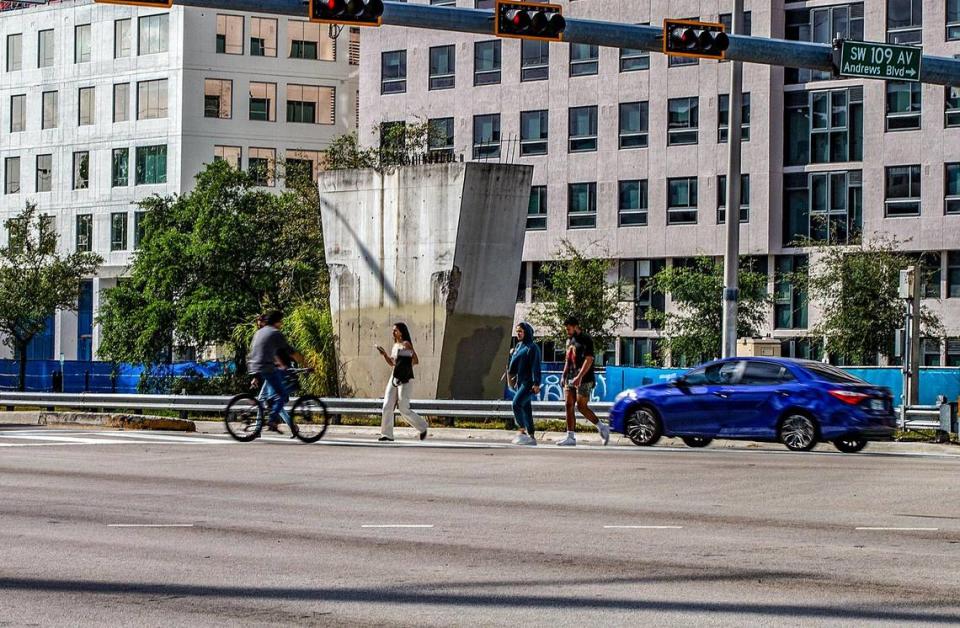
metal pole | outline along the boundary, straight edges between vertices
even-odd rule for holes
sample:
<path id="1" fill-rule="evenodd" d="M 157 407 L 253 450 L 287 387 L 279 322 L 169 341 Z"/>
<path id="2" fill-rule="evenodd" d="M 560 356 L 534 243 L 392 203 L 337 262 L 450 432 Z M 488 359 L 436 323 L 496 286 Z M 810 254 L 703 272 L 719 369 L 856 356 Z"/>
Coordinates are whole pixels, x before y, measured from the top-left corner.
<path id="1" fill-rule="evenodd" d="M 739 284 L 738 272 L 740 233 L 741 165 L 742 87 L 742 62 L 734 59 L 731 63 L 730 86 L 728 100 L 728 162 L 726 182 L 726 243 L 724 263 L 724 278 L 722 332 L 722 357 L 736 357 L 738 336 L 737 331 Z M 732 18 L 732 34 L 740 34 L 744 17 L 743 0 L 735 0 Z"/>

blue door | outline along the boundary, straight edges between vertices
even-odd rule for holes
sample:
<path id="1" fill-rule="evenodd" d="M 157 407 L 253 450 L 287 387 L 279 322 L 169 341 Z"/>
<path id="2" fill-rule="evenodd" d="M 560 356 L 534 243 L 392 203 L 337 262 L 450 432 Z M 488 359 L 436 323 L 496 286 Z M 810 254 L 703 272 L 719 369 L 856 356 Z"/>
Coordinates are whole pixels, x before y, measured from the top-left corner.
<path id="1" fill-rule="evenodd" d="M 728 403 L 729 412 L 727 422 L 720 435 L 738 438 L 775 438 L 777 425 L 781 411 L 794 395 L 799 395 L 798 384 L 789 369 L 781 364 L 759 360 L 746 360 L 739 381 L 731 388 Z"/>
<path id="2" fill-rule="evenodd" d="M 713 436 L 719 433 L 727 419 L 727 402 L 733 385 L 737 380 L 740 363 L 734 360 L 709 364 L 691 371 L 676 385 L 671 387 L 659 401 L 659 406 L 665 425 L 665 430 L 668 434 Z"/>

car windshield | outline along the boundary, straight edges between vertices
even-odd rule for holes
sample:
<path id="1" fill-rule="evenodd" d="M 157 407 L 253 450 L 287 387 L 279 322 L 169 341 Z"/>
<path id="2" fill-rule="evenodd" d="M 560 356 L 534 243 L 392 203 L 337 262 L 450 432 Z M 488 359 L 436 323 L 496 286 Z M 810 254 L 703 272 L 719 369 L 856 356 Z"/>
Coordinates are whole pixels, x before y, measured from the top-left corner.
<path id="1" fill-rule="evenodd" d="M 804 363 L 803 367 L 817 378 L 832 383 L 861 384 L 867 383 L 862 380 L 836 367 L 829 365 L 817 363 Z"/>

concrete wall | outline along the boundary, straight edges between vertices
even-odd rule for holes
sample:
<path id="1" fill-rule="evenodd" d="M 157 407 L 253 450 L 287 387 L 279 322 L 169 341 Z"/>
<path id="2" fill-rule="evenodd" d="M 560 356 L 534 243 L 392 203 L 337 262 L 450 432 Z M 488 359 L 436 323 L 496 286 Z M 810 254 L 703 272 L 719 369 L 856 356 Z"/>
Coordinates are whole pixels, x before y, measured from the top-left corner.
<path id="1" fill-rule="evenodd" d="M 324 172 L 319 181 L 327 261 L 331 270 L 331 301 L 339 355 L 350 391 L 357 397 L 380 396 L 391 371 L 374 348 L 377 343 L 389 349 L 393 322 L 402 321 L 409 325 L 421 364 L 416 370 L 416 396 L 426 398 L 495 398 L 502 392 L 499 380 L 509 347 L 532 171 L 531 167 L 473 163 L 406 167 L 382 174 L 371 170 Z"/>

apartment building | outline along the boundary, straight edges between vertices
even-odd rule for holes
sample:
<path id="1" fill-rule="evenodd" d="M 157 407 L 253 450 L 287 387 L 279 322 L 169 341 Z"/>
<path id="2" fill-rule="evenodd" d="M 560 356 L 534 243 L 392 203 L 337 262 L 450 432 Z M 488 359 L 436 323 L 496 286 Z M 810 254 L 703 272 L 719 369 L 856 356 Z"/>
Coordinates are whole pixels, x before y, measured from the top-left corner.
<path id="1" fill-rule="evenodd" d="M 265 187 L 279 189 L 284 182 L 273 174 L 275 165 L 292 164 L 317 172 L 331 138 L 355 129 L 357 114 L 358 35 L 347 28 L 334 40 L 328 28 L 299 19 L 175 6 L 169 10 L 101 4 L 88 0 L 69 0 L 0 12 L 0 214 L 3 225 L 32 201 L 58 231 L 62 250 L 94 250 L 106 260 L 99 273 L 84 284 L 77 313 L 61 312 L 51 316 L 46 332 L 34 340 L 28 356 L 34 359 L 95 359 L 99 333 L 94 322 L 101 292 L 113 286 L 128 266 L 140 236 L 138 201 L 152 195 L 180 194 L 191 190 L 196 174 L 209 162 L 221 159 L 258 173 Z M 1 238 L 9 238 L 9 228 L 3 228 Z"/>
<path id="2" fill-rule="evenodd" d="M 551 258 L 564 238 L 594 255 L 616 260 L 611 280 L 624 282 L 623 298 L 633 315 L 605 356 L 606 361 L 641 366 L 658 354 L 659 332 L 645 319 L 648 308 L 672 310 L 671 296 L 652 293 L 648 279 L 664 267 L 687 263 L 694 255 L 722 256 L 724 239 L 729 63 L 668 57 L 647 51 L 531 41 L 394 27 L 362 30 L 361 135 L 369 144 L 378 142 L 377 125 L 429 118 L 443 133 L 432 148 L 471 158 L 530 164 L 535 166 L 516 315 L 520 319 L 531 305 L 542 262 Z M 816 261 L 799 242 L 809 237 L 842 246 L 862 234 L 893 234 L 933 270 L 924 288 L 925 304 L 943 316 L 949 340 L 924 342 L 924 364 L 960 364 L 960 90 L 913 83 L 836 79 L 822 72 L 748 64 L 744 67 L 743 190 L 740 209 L 741 253 L 752 257 L 753 268 L 766 273 L 775 302 L 763 333 L 782 340 L 784 356 L 819 357 L 821 349 L 808 336 L 819 314 L 786 278 Z M 960 0 L 768 1 L 746 0 L 748 34 L 828 44 L 834 37 L 919 45 L 927 55 L 960 56 Z M 568 17 L 659 24 L 666 16 L 730 23 L 731 0 L 560 0 Z M 430 0 L 429 4 L 491 9 L 491 0 Z"/>

